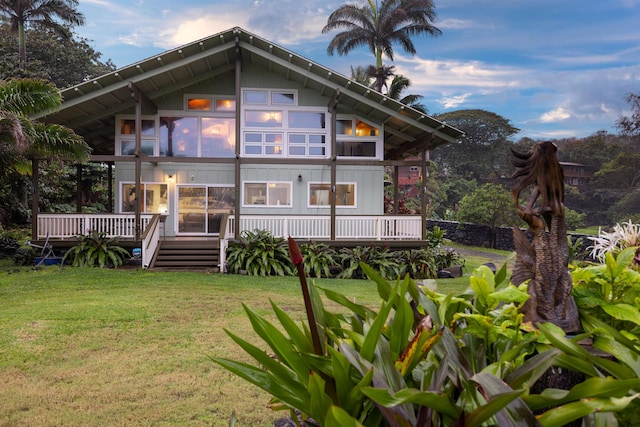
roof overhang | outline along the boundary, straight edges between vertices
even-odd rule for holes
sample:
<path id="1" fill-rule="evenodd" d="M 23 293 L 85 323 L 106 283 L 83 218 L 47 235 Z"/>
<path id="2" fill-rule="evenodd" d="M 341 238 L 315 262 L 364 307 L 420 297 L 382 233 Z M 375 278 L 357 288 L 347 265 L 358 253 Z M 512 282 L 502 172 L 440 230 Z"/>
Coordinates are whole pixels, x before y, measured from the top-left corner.
<path id="1" fill-rule="evenodd" d="M 242 61 L 250 61 L 333 100 L 337 100 L 337 113 L 349 111 L 375 122 L 384 124 L 385 158 L 396 159 L 445 144 L 455 142 L 464 135 L 461 131 L 354 81 L 321 65 L 237 27 L 143 60 L 62 91 L 63 104 L 56 112 L 38 117 L 43 121 L 67 126 L 83 137 L 94 150 L 94 154 L 113 154 L 115 126 L 115 114 L 133 114 L 135 103 L 132 93 L 132 86 L 147 100 L 146 105 L 161 104 L 162 98 L 220 75 L 234 70 L 237 55 L 241 55 Z"/>

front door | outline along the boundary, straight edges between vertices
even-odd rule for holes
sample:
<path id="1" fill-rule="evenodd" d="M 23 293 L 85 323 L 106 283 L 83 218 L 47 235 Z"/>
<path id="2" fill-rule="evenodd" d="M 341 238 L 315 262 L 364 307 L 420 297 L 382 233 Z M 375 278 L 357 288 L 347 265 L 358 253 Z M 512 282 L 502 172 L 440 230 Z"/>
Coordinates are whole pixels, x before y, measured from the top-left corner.
<path id="1" fill-rule="evenodd" d="M 232 212 L 234 204 L 234 188 L 230 187 L 201 185 L 184 185 L 182 186 L 177 186 L 177 214 L 178 224 L 177 233 L 185 235 L 218 235 L 220 230 L 221 222 L 225 214 Z"/>

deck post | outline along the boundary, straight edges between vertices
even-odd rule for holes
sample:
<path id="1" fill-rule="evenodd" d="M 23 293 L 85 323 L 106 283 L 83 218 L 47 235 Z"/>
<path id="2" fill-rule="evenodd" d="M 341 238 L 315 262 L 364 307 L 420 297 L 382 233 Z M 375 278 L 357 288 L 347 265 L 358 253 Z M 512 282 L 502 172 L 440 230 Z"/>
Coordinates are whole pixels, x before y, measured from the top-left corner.
<path id="1" fill-rule="evenodd" d="M 421 190 L 421 239 L 426 241 L 426 222 L 428 217 L 427 212 L 427 184 L 426 184 L 428 176 L 427 162 L 428 158 L 428 150 L 424 149 L 422 153 L 421 160 L 421 171 L 422 175 Z"/>
<path id="2" fill-rule="evenodd" d="M 32 239 L 37 241 L 38 235 L 38 222 L 39 200 L 39 161 L 36 159 L 32 159 Z"/>

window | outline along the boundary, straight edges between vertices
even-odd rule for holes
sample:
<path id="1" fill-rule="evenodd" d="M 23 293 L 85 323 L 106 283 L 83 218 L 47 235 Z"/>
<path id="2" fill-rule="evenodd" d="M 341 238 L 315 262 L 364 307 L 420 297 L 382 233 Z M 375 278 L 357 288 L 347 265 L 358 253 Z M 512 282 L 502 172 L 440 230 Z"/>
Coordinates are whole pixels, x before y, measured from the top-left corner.
<path id="1" fill-rule="evenodd" d="M 321 107 L 297 107 L 297 92 L 292 90 L 258 89 L 244 89 L 243 94 L 243 99 L 247 105 L 243 104 L 242 119 L 242 126 L 243 130 L 241 151 L 244 156 L 303 157 L 324 157 L 328 155 L 327 143 L 329 139 L 330 125 L 327 119 L 326 109 Z M 262 107 L 253 106 L 260 104 L 266 106 Z"/>
<path id="2" fill-rule="evenodd" d="M 141 212 L 148 213 L 164 213 L 168 212 L 167 195 L 167 184 L 161 183 L 142 183 L 141 194 L 143 195 L 141 208 Z M 120 208 L 121 212 L 135 212 L 136 191 L 134 183 L 122 183 L 121 188 L 121 201 Z"/>
<path id="3" fill-rule="evenodd" d="M 271 104 L 278 104 L 293 105 L 297 104 L 295 97 L 295 92 L 286 92 L 272 91 L 271 96 Z"/>
<path id="4" fill-rule="evenodd" d="M 236 104 L 235 100 L 233 99 L 216 99 L 215 102 L 215 111 L 220 112 L 235 112 Z"/>
<path id="5" fill-rule="evenodd" d="M 135 156 L 135 140 L 120 140 L 120 154 L 124 156 Z M 143 139 L 141 142 L 141 152 L 146 155 L 150 156 L 154 156 L 155 143 L 155 139 L 150 140 Z"/>
<path id="6" fill-rule="evenodd" d="M 288 133 L 288 155 L 292 157 L 301 156 L 324 156 L 326 153 L 326 135 L 321 134 Z"/>
<path id="7" fill-rule="evenodd" d="M 235 129 L 235 119 L 204 117 L 201 120 L 201 130 L 200 134 L 201 146 L 201 157 L 219 157 L 230 158 L 235 157 L 235 148 L 236 144 Z"/>
<path id="8" fill-rule="evenodd" d="M 336 155 L 348 157 L 378 157 L 379 147 L 382 143 L 382 139 L 380 135 L 380 129 L 373 125 L 365 122 L 357 118 L 340 118 L 336 120 Z"/>
<path id="9" fill-rule="evenodd" d="M 309 194 L 308 207 L 330 207 L 330 199 L 331 187 L 329 183 L 318 183 L 310 182 L 308 194 Z M 356 200 L 356 183 L 337 183 L 335 188 L 336 190 L 336 206 L 345 207 L 356 207 L 355 199 Z"/>
<path id="10" fill-rule="evenodd" d="M 291 207 L 292 193 L 292 187 L 291 182 L 245 182 L 243 185 L 243 206 L 250 206 L 283 207 Z"/>
<path id="11" fill-rule="evenodd" d="M 254 110 L 245 110 L 245 121 L 244 125 L 247 127 L 282 127 L 282 111 Z"/>
<path id="12" fill-rule="evenodd" d="M 160 155 L 170 157 L 174 156 L 179 157 L 194 157 L 198 156 L 198 117 L 160 117 L 160 128 L 159 137 Z"/>
<path id="13" fill-rule="evenodd" d="M 289 111 L 289 127 L 298 129 L 302 128 L 313 129 L 326 129 L 325 118 L 325 113 L 308 111 Z"/>
<path id="14" fill-rule="evenodd" d="M 119 119 L 119 133 L 122 135 L 130 135 L 135 136 L 136 131 L 135 128 L 135 119 Z M 144 136 L 155 136 L 155 120 L 151 119 L 141 119 L 142 128 L 141 133 Z"/>
<path id="15" fill-rule="evenodd" d="M 267 104 L 268 95 L 268 91 L 250 90 L 245 90 L 243 96 L 243 102 L 246 104 Z"/>
<path id="16" fill-rule="evenodd" d="M 212 111 L 212 101 L 211 97 L 199 97 L 197 98 L 187 98 L 186 106 L 187 106 L 186 110 L 207 111 Z"/>

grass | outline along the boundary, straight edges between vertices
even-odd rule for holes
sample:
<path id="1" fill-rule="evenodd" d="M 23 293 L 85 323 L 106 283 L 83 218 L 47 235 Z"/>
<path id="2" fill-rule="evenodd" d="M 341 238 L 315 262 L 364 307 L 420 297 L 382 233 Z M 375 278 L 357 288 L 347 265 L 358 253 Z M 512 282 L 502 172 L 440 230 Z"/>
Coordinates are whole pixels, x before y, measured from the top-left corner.
<path id="1" fill-rule="evenodd" d="M 52 267 L 15 269 L 5 265 L 0 272 L 0 363 L 0 426 L 174 426 L 227 426 L 233 410 L 237 413 L 238 426 L 272 426 L 275 419 L 287 415 L 274 412 L 267 408 L 269 396 L 211 362 L 208 355 L 250 361 L 223 331 L 228 329 L 249 340 L 254 335 L 242 308 L 243 303 L 271 318 L 270 300 L 274 301 L 294 318 L 304 320 L 304 309 L 297 279 L 293 277 L 274 277 L 260 278 L 192 272 L 153 272 L 138 270 L 81 269 Z M 320 286 L 339 291 L 363 304 L 378 307 L 376 287 L 367 280 L 314 280 Z M 458 292 L 468 287 L 468 275 L 473 267 L 504 254 L 487 252 L 466 257 L 465 277 L 440 281 L 442 292 Z"/>

